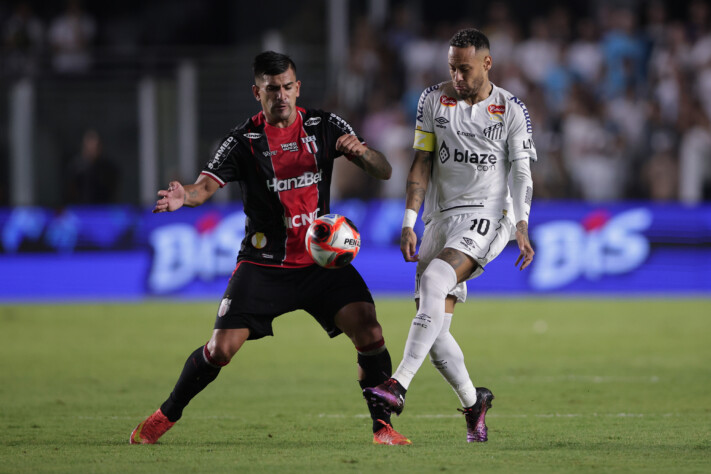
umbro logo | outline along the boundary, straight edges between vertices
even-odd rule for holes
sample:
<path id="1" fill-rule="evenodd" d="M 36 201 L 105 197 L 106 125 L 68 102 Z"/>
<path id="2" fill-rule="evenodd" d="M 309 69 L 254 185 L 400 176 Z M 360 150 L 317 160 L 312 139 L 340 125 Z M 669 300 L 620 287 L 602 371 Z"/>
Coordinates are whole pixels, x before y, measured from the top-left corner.
<path id="1" fill-rule="evenodd" d="M 441 117 L 437 117 L 433 120 L 436 122 L 436 126 L 437 128 L 446 129 L 446 123 L 447 125 L 450 121 L 444 117 L 439 116 Z"/>

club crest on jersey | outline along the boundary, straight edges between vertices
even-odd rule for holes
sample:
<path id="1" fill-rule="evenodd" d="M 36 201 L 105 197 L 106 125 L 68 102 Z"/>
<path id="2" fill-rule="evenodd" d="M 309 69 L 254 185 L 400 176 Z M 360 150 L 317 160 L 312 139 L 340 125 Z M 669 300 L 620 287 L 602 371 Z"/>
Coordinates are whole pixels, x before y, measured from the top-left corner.
<path id="1" fill-rule="evenodd" d="M 454 98 L 450 97 L 446 95 L 442 95 L 440 98 L 440 103 L 445 106 L 449 107 L 456 106 L 457 102 L 458 101 Z"/>
<path id="2" fill-rule="evenodd" d="M 229 310 L 231 303 L 231 299 L 229 298 L 223 298 L 221 302 L 218 311 L 218 317 L 222 317 L 226 315 Z"/>
<path id="3" fill-rule="evenodd" d="M 321 117 L 313 117 L 304 122 L 304 126 L 315 126 L 321 123 Z"/>
<path id="4" fill-rule="evenodd" d="M 317 139 L 316 136 L 307 136 L 305 137 L 301 137 L 302 144 L 303 142 L 305 146 L 305 147 L 310 153 L 315 154 L 318 150 L 318 148 L 316 142 Z"/>
<path id="5" fill-rule="evenodd" d="M 483 130 L 483 135 L 487 138 L 493 140 L 499 140 L 502 138 L 503 126 L 503 122 L 498 123 L 488 127 Z"/>
<path id="6" fill-rule="evenodd" d="M 449 149 L 446 144 L 447 143 L 443 141 L 439 151 L 439 157 L 440 161 L 444 164 L 450 157 L 450 153 Z"/>

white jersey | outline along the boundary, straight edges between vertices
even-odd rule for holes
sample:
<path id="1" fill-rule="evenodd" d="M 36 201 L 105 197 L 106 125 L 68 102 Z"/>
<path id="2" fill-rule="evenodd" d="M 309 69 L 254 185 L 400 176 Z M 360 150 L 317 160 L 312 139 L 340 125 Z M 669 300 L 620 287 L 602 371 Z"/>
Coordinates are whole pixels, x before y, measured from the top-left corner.
<path id="1" fill-rule="evenodd" d="M 493 216 L 505 215 L 512 224 L 516 224 L 508 180 L 511 162 L 522 159 L 538 160 L 532 136 L 532 127 L 528 110 L 522 101 L 507 91 L 494 85 L 490 97 L 471 106 L 460 99 L 450 81 L 428 87 L 422 94 L 418 104 L 414 148 L 418 150 L 433 152 L 433 168 L 424 203 L 423 220 L 427 223 L 432 219 L 456 214 L 476 212 Z"/>

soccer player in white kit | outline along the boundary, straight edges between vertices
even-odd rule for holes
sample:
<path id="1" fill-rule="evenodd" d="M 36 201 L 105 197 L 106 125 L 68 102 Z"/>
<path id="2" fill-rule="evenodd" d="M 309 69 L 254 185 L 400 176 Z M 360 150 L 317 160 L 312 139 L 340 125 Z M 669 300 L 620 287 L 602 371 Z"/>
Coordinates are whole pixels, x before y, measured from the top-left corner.
<path id="1" fill-rule="evenodd" d="M 453 388 L 461 402 L 467 423 L 467 442 L 487 442 L 486 412 L 494 397 L 490 390 L 482 387 L 475 388 L 465 366 L 463 353 L 449 330 L 455 304 L 466 300 L 466 280 L 480 276 L 486 264 L 499 255 L 513 235 L 521 252 L 514 264 L 522 270 L 532 263 L 534 254 L 528 235 L 528 220 L 532 195 L 530 162 L 537 160 L 529 113 L 521 100 L 489 81 L 488 74 L 492 64 L 487 36 L 475 29 L 464 29 L 456 33 L 450 41 L 448 60 L 452 80 L 429 87 L 422 94 L 418 103 L 414 147 L 416 152 L 407 180 L 406 210 L 402 228 L 401 250 L 406 261 L 417 262 L 415 298 L 418 310 L 410 328 L 402 362 L 389 381 L 363 391 L 371 403 L 384 406 L 399 415 L 403 411 L 405 392 L 428 353 L 432 363 Z M 416 252 L 417 236 L 413 229 L 419 209 L 423 203 L 425 228 L 418 256 Z"/>

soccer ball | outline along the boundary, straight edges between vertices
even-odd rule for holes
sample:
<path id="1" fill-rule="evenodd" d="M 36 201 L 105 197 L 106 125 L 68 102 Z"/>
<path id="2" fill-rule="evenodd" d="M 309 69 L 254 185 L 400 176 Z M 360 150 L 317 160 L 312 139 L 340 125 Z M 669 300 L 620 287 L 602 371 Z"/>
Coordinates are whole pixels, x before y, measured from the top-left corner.
<path id="1" fill-rule="evenodd" d="M 336 214 L 328 214 L 319 217 L 312 222 L 307 231 L 305 241 L 307 251 L 316 264 L 329 269 L 345 267 L 355 258 L 359 251 L 361 243 L 360 235 L 355 225 L 346 217 Z"/>

